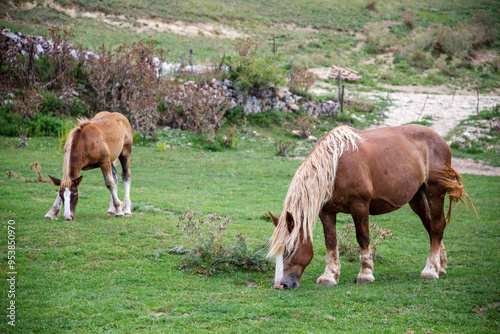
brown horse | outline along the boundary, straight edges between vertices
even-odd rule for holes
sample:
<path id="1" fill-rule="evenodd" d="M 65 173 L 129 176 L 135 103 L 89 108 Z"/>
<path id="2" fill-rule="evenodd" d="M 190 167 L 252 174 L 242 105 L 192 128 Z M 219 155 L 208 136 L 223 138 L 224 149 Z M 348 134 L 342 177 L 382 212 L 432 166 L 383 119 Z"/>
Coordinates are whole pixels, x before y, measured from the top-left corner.
<path id="1" fill-rule="evenodd" d="M 53 219 L 57 217 L 62 205 L 64 205 L 64 220 L 73 220 L 78 199 L 78 187 L 82 181 L 81 171 L 100 167 L 103 173 L 105 184 L 112 194 L 108 213 L 120 217 L 131 214 L 130 188 L 131 182 L 130 159 L 133 143 L 132 129 L 126 117 L 119 113 L 100 112 L 92 120 L 82 120 L 69 134 L 64 149 L 63 180 L 49 176 L 53 184 L 59 187 L 59 192 L 51 209 L 45 216 L 46 219 Z M 125 190 L 123 209 L 117 194 L 117 171 L 112 163 L 118 158 L 122 166 L 122 179 Z"/>
<path id="2" fill-rule="evenodd" d="M 275 288 L 293 289 L 298 287 L 302 273 L 313 257 L 312 234 L 318 215 L 323 225 L 326 248 L 326 267 L 324 272 L 317 280 L 318 285 L 333 286 L 339 282 L 340 266 L 336 232 L 336 216 L 338 212 L 350 214 L 355 224 L 356 235 L 360 248 L 361 269 L 357 278 L 357 284 L 372 283 L 374 266 L 370 247 L 369 216 L 389 213 L 409 203 L 411 208 L 420 218 L 430 237 L 430 254 L 420 277 L 427 279 L 435 279 L 444 274 L 447 260 L 442 240 L 444 231 L 451 214 L 451 200 L 462 200 L 462 196 L 469 198 L 464 191 L 460 176 L 451 165 L 451 155 L 448 145 L 438 134 L 426 127 L 417 124 L 360 131 L 344 126 L 336 128 L 323 137 L 315 146 L 294 176 L 285 199 L 283 211 L 279 218 L 271 215 L 276 228 L 271 239 L 270 255 L 276 258 Z M 451 199 L 447 218 L 444 217 L 444 202 L 446 193 Z"/>

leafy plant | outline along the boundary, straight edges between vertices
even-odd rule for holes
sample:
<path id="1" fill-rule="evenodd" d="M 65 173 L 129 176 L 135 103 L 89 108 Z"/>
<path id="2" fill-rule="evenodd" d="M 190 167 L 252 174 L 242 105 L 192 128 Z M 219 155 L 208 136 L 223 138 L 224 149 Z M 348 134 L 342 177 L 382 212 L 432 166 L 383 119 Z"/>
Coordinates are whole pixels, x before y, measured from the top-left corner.
<path id="1" fill-rule="evenodd" d="M 229 68 L 230 79 L 234 81 L 238 85 L 240 89 L 247 92 L 253 90 L 258 91 L 266 87 L 270 83 L 277 85 L 283 82 L 283 76 L 278 65 L 280 60 L 279 55 L 274 54 L 263 57 L 257 57 L 258 44 L 250 38 L 236 42 L 235 46 L 238 52 L 237 56 L 227 58 L 226 64 Z"/>
<path id="2" fill-rule="evenodd" d="M 223 217 L 217 214 L 210 214 L 204 217 L 200 212 L 192 211 L 185 213 L 178 217 L 178 222 L 177 227 L 182 229 L 185 235 L 193 246 L 193 250 L 184 254 L 182 263 L 180 267 L 182 269 L 188 270 L 192 273 L 211 276 L 218 272 L 228 271 L 237 268 L 241 268 L 253 270 L 269 270 L 270 264 L 266 258 L 266 252 L 261 248 L 250 251 L 241 233 L 236 235 L 236 243 L 228 246 L 223 243 L 224 233 L 231 221 L 229 217 Z"/>
<path id="3" fill-rule="evenodd" d="M 162 152 L 166 150 L 167 148 L 168 147 L 166 142 L 161 142 L 160 140 L 157 144 L 157 150 L 160 152 Z"/>

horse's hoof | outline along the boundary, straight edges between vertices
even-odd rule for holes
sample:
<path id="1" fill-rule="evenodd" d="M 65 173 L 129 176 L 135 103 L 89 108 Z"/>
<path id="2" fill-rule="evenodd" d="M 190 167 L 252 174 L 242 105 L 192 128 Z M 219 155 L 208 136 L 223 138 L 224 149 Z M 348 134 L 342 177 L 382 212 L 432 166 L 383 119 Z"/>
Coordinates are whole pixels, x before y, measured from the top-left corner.
<path id="1" fill-rule="evenodd" d="M 126 212 L 124 212 L 124 216 L 127 217 L 133 216 L 132 215 L 132 213 Z"/>
<path id="2" fill-rule="evenodd" d="M 357 282 L 358 286 L 360 284 L 370 284 L 374 282 L 375 280 L 374 276 L 371 274 L 367 275 L 358 275 Z"/>
<path id="3" fill-rule="evenodd" d="M 115 212 L 113 211 L 108 211 L 107 214 L 110 215 L 115 215 Z"/>
<path id="4" fill-rule="evenodd" d="M 54 218 L 54 217 L 47 215 L 45 215 L 44 218 L 48 220 L 50 219 L 51 220 L 55 219 Z"/>
<path id="5" fill-rule="evenodd" d="M 122 218 L 126 215 L 122 214 L 118 214 L 114 216 L 118 218 Z"/>
<path id="6" fill-rule="evenodd" d="M 426 270 L 422 271 L 420 276 L 421 276 L 422 279 L 430 280 L 434 280 L 439 278 L 438 273 L 434 270 Z"/>
<path id="7" fill-rule="evenodd" d="M 317 284 L 321 286 L 335 286 L 339 283 L 334 279 L 336 278 L 330 277 L 324 277 L 322 274 L 317 280 Z"/>
<path id="8" fill-rule="evenodd" d="M 439 277 L 445 276 L 446 275 L 446 271 L 445 269 L 441 267 L 438 272 Z"/>

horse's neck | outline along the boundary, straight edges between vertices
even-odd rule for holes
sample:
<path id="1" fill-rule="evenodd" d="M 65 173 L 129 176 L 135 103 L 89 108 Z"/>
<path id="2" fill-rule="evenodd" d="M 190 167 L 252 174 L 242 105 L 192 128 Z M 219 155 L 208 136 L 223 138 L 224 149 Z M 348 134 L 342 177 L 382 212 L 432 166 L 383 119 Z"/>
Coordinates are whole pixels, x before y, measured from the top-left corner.
<path id="1" fill-rule="evenodd" d="M 83 166 L 82 165 L 81 157 L 79 157 L 77 153 L 72 150 L 69 150 L 71 151 L 65 153 L 65 160 L 64 173 L 63 177 L 72 180 L 80 176 L 80 172 L 81 172 Z"/>

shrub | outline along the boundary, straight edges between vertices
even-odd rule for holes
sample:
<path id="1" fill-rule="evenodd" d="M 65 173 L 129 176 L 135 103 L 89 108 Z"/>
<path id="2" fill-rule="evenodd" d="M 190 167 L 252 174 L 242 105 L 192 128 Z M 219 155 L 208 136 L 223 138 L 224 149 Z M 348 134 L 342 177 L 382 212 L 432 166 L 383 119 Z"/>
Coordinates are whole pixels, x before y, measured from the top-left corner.
<path id="1" fill-rule="evenodd" d="M 230 223 L 230 218 L 221 216 L 217 214 L 211 214 L 203 217 L 200 212 L 191 211 L 180 216 L 179 215 L 177 227 L 182 228 L 185 235 L 193 246 L 194 250 L 184 253 L 182 263 L 179 268 L 188 270 L 192 273 L 197 273 L 211 276 L 218 272 L 229 271 L 237 268 L 241 268 L 253 270 L 266 270 L 270 269 L 270 264 L 266 258 L 266 253 L 262 247 L 250 251 L 247 245 L 244 237 L 240 233 L 236 235 L 236 243 L 228 246 L 223 243 L 223 235 L 227 227 Z"/>
<path id="2" fill-rule="evenodd" d="M 238 52 L 237 56 L 227 58 L 225 62 L 229 69 L 229 73 L 230 79 L 234 81 L 243 91 L 260 90 L 264 88 L 270 83 L 277 85 L 283 82 L 283 76 L 279 68 L 279 55 L 271 55 L 264 57 L 257 57 L 256 54 L 258 48 L 258 44 L 250 38 L 236 42 L 235 46 Z"/>
<path id="3" fill-rule="evenodd" d="M 163 122 L 173 128 L 185 130 L 190 130 L 198 134 L 203 133 L 212 135 L 214 138 L 222 124 L 222 118 L 229 106 L 227 102 L 224 98 L 224 91 L 219 87 L 215 88 L 207 84 L 200 86 L 193 82 L 188 82 L 184 84 L 180 84 L 173 82 L 169 84 L 164 97 L 164 108 L 160 115 Z"/>
<path id="4" fill-rule="evenodd" d="M 350 261 L 355 261 L 359 252 L 359 247 L 356 238 L 355 225 L 352 223 L 348 223 L 341 228 L 337 233 L 338 237 L 338 246 L 339 254 L 343 255 Z M 393 235 L 391 231 L 380 227 L 374 223 L 370 223 L 370 241 L 373 259 L 375 260 L 377 257 L 381 258 L 382 256 L 376 253 L 377 246 L 387 239 L 392 239 Z"/>
<path id="5" fill-rule="evenodd" d="M 437 38 L 427 29 L 427 30 L 421 28 L 413 30 L 407 38 L 405 45 L 401 53 L 401 57 L 407 61 L 409 65 L 418 67 L 424 69 L 430 68 L 433 64 L 434 59 L 431 53 L 437 42 Z"/>
<path id="6" fill-rule="evenodd" d="M 154 131 L 159 120 L 158 107 L 160 103 L 160 95 L 165 89 L 164 82 L 158 74 L 166 52 L 161 49 L 155 50 L 156 41 L 145 42 L 141 41 L 130 46 L 124 45 L 113 51 L 106 51 L 103 46 L 99 51 L 97 57 L 90 57 L 87 61 L 87 67 L 90 74 L 89 82 L 97 97 L 97 111 L 112 110 L 118 111 L 125 115 L 129 116 L 133 130 L 139 131 L 144 135 Z"/>
<path id="7" fill-rule="evenodd" d="M 411 10 L 404 10 L 403 12 L 402 19 L 403 17 L 403 22 L 408 28 L 413 29 L 414 27 L 414 23 L 417 15 L 416 12 L 415 12 Z"/>
<path id="8" fill-rule="evenodd" d="M 24 119 L 32 120 L 38 115 L 42 108 L 43 97 L 38 91 L 33 89 L 30 89 L 25 92 L 14 97 L 14 111 L 18 114 Z"/>
<path id="9" fill-rule="evenodd" d="M 497 31 L 498 24 L 497 20 L 489 15 L 483 12 L 479 12 L 475 14 L 472 20 L 473 23 L 480 26 L 484 28 L 483 40 L 486 45 L 493 45 L 496 41 L 498 37 L 498 29 Z"/>
<path id="10" fill-rule="evenodd" d="M 377 1 L 375 0 L 365 0 L 365 7 L 367 10 L 376 12 L 377 11 L 376 4 L 377 6 Z"/>
<path id="11" fill-rule="evenodd" d="M 13 137 L 18 135 L 18 130 L 23 127 L 23 118 L 18 114 L 13 112 L 13 105 L 8 105 L 4 106 L 0 106 L 0 135 L 5 136 Z M 26 128 L 25 124 L 24 128 Z"/>
<path id="12" fill-rule="evenodd" d="M 311 131 L 314 127 L 314 123 L 310 121 L 312 120 L 311 119 L 309 115 L 301 115 L 296 118 L 296 123 L 299 128 L 299 136 L 304 139 L 308 137 L 309 136 Z"/>
<path id="13" fill-rule="evenodd" d="M 166 142 L 164 142 L 158 141 L 157 145 L 157 149 L 160 153 L 161 152 L 165 151 L 168 147 Z"/>
<path id="14" fill-rule="evenodd" d="M 381 51 L 397 43 L 397 38 L 393 35 L 390 34 L 389 29 L 387 24 L 383 22 L 368 22 L 363 27 L 363 32 L 365 35 L 367 44 L 375 46 L 379 51 Z"/>
<path id="15" fill-rule="evenodd" d="M 292 154 L 295 148 L 295 145 L 290 141 L 286 143 L 282 142 L 282 140 L 278 141 L 280 142 L 275 143 L 275 148 L 277 155 L 284 157 L 288 157 L 291 153 Z"/>
<path id="16" fill-rule="evenodd" d="M 298 95 L 307 95 L 309 90 L 315 82 L 317 80 L 318 76 L 304 68 L 298 68 L 294 70 L 293 85 L 291 92 Z"/>

